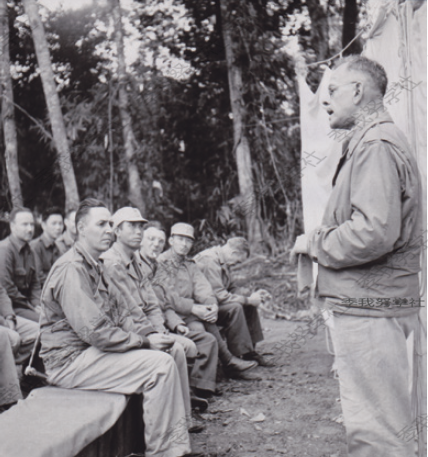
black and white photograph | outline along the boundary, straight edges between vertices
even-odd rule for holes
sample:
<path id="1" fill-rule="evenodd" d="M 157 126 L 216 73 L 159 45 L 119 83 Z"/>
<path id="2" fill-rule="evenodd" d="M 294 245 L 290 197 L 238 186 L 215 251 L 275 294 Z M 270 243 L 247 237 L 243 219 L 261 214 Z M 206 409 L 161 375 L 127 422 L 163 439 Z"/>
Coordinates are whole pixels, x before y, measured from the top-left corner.
<path id="1" fill-rule="evenodd" d="M 427 0 L 0 0 L 0 457 L 427 457 Z"/>

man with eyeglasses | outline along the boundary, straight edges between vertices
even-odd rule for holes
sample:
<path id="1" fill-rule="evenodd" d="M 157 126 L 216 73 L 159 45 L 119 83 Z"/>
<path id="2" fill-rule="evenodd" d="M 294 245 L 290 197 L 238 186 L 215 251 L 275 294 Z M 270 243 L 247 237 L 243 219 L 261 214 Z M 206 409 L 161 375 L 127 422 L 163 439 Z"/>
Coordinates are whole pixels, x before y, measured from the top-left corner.
<path id="1" fill-rule="evenodd" d="M 308 254 L 318 265 L 317 291 L 322 307 L 327 309 L 332 323 L 332 336 L 340 384 L 341 400 L 347 434 L 349 457 L 408 457 L 414 454 L 414 441 L 400 438 L 400 431 L 412 424 L 414 419 L 409 391 L 409 366 L 406 341 L 418 325 L 418 308 L 407 305 L 419 297 L 419 285 L 418 276 L 422 234 L 418 170 L 410 148 L 403 134 L 394 124 L 382 102 L 387 88 L 387 77 L 382 65 L 363 57 L 351 56 L 340 61 L 331 75 L 329 90 L 330 98 L 324 102 L 331 128 L 348 130 L 349 134 L 343 145 L 343 152 L 333 179 L 333 189 L 324 214 L 322 225 L 309 234 L 298 236 L 292 254 Z"/>
<path id="2" fill-rule="evenodd" d="M 200 397 L 207 398 L 220 393 L 216 386 L 216 379 L 218 356 L 218 345 L 215 337 L 203 329 L 198 331 L 189 329 L 183 319 L 177 315 L 174 309 L 174 303 L 180 299 L 168 287 L 164 282 L 161 287 L 162 291 L 157 293 L 157 300 L 163 311 L 165 319 L 165 325 L 174 333 L 169 333 L 176 338 L 179 337 L 179 341 L 186 339 L 193 341 L 196 346 L 198 352 L 193 365 L 190 369 L 189 383 L 195 396 Z M 145 279 L 146 279 L 152 284 L 158 267 L 157 258 L 162 252 L 166 242 L 166 232 L 160 223 L 156 221 L 150 221 L 143 228 L 143 236 L 140 249 L 136 254 L 139 266 Z"/>

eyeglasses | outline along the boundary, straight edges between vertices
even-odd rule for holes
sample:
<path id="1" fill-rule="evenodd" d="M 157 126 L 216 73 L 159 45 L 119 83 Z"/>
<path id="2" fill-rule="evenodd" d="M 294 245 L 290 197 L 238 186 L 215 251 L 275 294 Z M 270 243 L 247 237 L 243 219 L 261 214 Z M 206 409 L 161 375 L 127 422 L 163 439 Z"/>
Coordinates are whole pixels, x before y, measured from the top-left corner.
<path id="1" fill-rule="evenodd" d="M 352 84 L 357 84 L 360 82 L 356 81 L 352 81 L 354 82 L 345 83 L 337 86 L 329 86 L 328 91 L 330 97 L 330 99 L 337 90 L 339 88 L 343 86 L 344 86 Z"/>

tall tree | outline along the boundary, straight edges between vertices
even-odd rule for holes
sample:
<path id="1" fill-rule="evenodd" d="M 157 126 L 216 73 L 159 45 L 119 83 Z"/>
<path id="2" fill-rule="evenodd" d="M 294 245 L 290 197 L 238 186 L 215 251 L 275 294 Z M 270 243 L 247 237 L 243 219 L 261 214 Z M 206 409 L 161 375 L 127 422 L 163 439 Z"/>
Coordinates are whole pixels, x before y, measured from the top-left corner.
<path id="1" fill-rule="evenodd" d="M 311 43 L 314 50 L 319 61 L 329 58 L 329 34 L 328 11 L 328 5 L 324 6 L 317 0 L 308 0 L 306 2 L 311 22 Z"/>
<path id="2" fill-rule="evenodd" d="M 358 22 L 358 9 L 357 0 L 346 0 L 345 3 L 343 14 L 342 42 L 342 46 L 345 47 L 349 42 L 353 40 L 356 35 L 356 30 Z M 345 55 L 352 54 L 358 54 L 362 51 L 361 45 L 358 40 L 355 40 L 345 52 Z"/>
<path id="3" fill-rule="evenodd" d="M 234 41 L 232 19 L 233 5 L 226 0 L 219 0 L 220 2 L 222 33 L 225 51 L 228 76 L 230 101 L 233 117 L 234 149 L 236 156 L 236 160 L 240 193 L 242 197 L 246 209 L 245 214 L 247 233 L 250 243 L 255 244 L 261 242 L 261 230 L 259 221 L 257 217 L 257 201 L 255 196 L 252 173 L 252 165 L 250 148 L 247 134 L 245 130 L 246 106 L 243 95 L 243 91 L 242 70 L 239 65 L 235 50 L 237 47 Z"/>
<path id="4" fill-rule="evenodd" d="M 66 209 L 73 208 L 77 206 L 79 202 L 79 195 L 66 132 L 59 98 L 54 78 L 48 45 L 43 25 L 38 11 L 38 7 L 35 0 L 23 0 L 24 7 L 29 20 L 36 52 L 44 92 L 53 134 L 54 141 L 57 153 L 57 159 L 59 164 L 64 185 L 65 195 L 65 203 Z"/>
<path id="5" fill-rule="evenodd" d="M 18 148 L 14 109 L 12 82 L 10 70 L 9 35 L 9 22 L 7 8 L 7 0 L 0 0 L 0 93 L 2 98 L 1 103 L 1 113 L 4 137 L 6 166 L 10 193 L 12 202 L 12 206 L 22 206 L 23 202 L 19 177 L 18 154 Z"/>
<path id="6" fill-rule="evenodd" d="M 131 203 L 140 209 L 143 214 L 146 212 L 146 204 L 143 198 L 142 191 L 143 183 L 138 169 L 137 158 L 137 143 L 132 124 L 132 118 L 129 109 L 129 103 L 126 85 L 127 85 L 127 75 L 125 59 L 122 19 L 120 0 L 110 0 L 114 25 L 114 32 L 117 55 L 118 73 L 118 85 L 119 108 L 121 120 L 125 152 L 128 177 L 128 197 Z"/>

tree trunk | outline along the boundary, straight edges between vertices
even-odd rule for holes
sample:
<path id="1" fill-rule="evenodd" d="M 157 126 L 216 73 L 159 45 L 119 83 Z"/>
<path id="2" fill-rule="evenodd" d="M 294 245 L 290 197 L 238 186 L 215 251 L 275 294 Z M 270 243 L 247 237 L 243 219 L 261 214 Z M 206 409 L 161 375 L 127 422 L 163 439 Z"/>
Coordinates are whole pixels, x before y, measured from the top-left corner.
<path id="1" fill-rule="evenodd" d="M 356 35 L 356 28 L 358 20 L 358 6 L 356 0 L 346 0 L 343 15 L 342 43 L 343 49 Z M 357 40 L 351 44 L 351 45 L 346 51 L 345 49 L 344 55 L 356 54 L 360 54 L 362 49 L 360 42 Z"/>
<path id="2" fill-rule="evenodd" d="M 140 176 L 136 160 L 137 143 L 132 126 L 132 120 L 128 106 L 129 105 L 126 87 L 127 77 L 124 50 L 124 44 L 120 0 L 110 0 L 112 8 L 112 12 L 114 24 L 116 51 L 117 49 L 118 70 L 119 88 L 118 86 L 119 108 L 124 141 L 125 155 L 127 164 L 128 176 L 128 198 L 133 205 L 139 208 L 143 215 L 146 213 L 146 205 L 142 195 L 142 180 Z"/>
<path id="3" fill-rule="evenodd" d="M 245 113 L 245 105 L 242 94 L 242 72 L 235 58 L 234 43 L 232 35 L 232 25 L 230 21 L 230 12 L 228 6 L 228 0 L 219 0 L 220 2 L 222 33 L 225 51 L 228 74 L 230 100 L 233 117 L 234 149 L 236 156 L 236 160 L 240 193 L 242 197 L 246 223 L 248 240 L 252 245 L 256 245 L 260 243 L 262 239 L 260 223 L 257 217 L 257 201 L 255 197 L 252 174 L 252 166 L 250 148 L 244 125 Z"/>
<path id="4" fill-rule="evenodd" d="M 35 0 L 23 0 L 24 7 L 29 19 L 39 67 L 41 74 L 42 83 L 49 114 L 55 146 L 57 151 L 57 158 L 60 168 L 65 190 L 65 202 L 66 210 L 77 207 L 79 203 L 79 196 L 72 162 L 62 113 L 53 73 L 48 45 L 45 34 L 42 22 L 38 12 L 38 7 Z"/>
<path id="5" fill-rule="evenodd" d="M 19 177 L 18 154 L 18 149 L 16 127 L 14 113 L 13 94 L 12 81 L 10 71 L 9 36 L 9 25 L 7 7 L 7 0 L 0 0 L 0 89 L 0 93 L 2 97 L 1 104 L 1 113 L 4 135 L 6 167 L 12 206 L 22 206 L 23 202 Z"/>
<path id="6" fill-rule="evenodd" d="M 318 0 L 307 0 L 306 4 L 307 4 L 309 14 L 311 21 L 311 40 L 312 46 L 316 54 L 318 62 L 329 58 L 329 28 L 327 10 L 328 7 L 323 7 Z"/>

